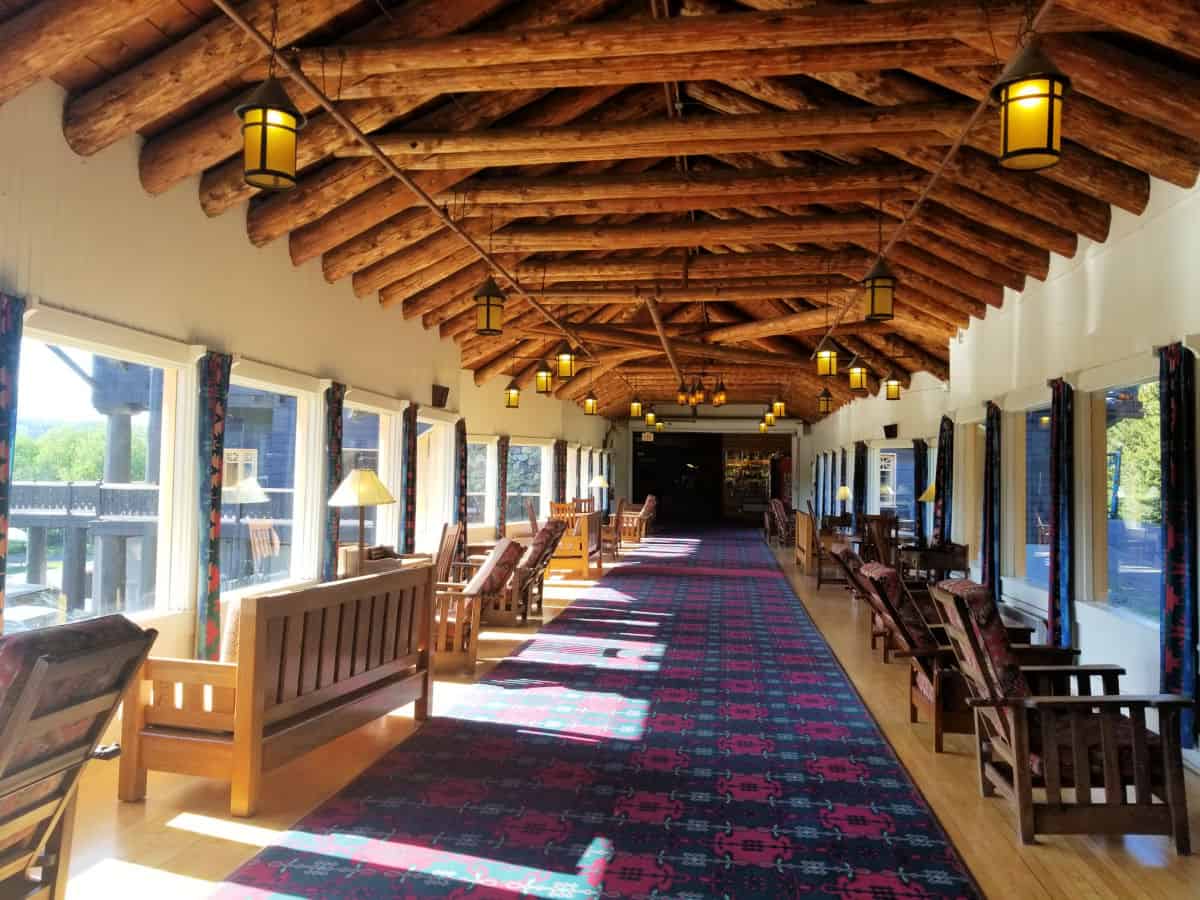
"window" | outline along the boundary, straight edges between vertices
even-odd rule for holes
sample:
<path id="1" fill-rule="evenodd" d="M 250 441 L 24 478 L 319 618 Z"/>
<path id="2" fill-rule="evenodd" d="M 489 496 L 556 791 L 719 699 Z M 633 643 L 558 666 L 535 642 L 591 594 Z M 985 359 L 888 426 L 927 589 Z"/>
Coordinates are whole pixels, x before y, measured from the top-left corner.
<path id="1" fill-rule="evenodd" d="M 451 520 L 454 500 L 453 479 L 453 426 L 445 421 L 418 419 L 417 452 L 418 456 L 415 534 L 414 535 L 416 552 L 436 552 L 444 525 Z"/>
<path id="2" fill-rule="evenodd" d="M 1025 508 L 1025 580 L 1045 590 L 1049 588 L 1049 542 L 1051 493 L 1050 486 L 1050 411 L 1046 407 L 1025 412 L 1025 469 L 1026 473 Z"/>
<path id="3" fill-rule="evenodd" d="M 543 450 L 541 446 L 511 444 L 508 453 L 507 491 L 505 511 L 507 523 L 527 522 L 525 500 L 531 500 L 536 511 L 541 511 Z"/>
<path id="4" fill-rule="evenodd" d="M 221 590 L 226 591 L 290 578 L 295 527 L 294 516 L 295 509 L 298 400 L 296 396 L 235 383 L 230 387 L 225 428 L 226 462 L 231 451 L 240 459 L 257 459 L 255 475 L 233 483 L 225 482 L 223 488 L 221 542 Z"/>
<path id="5" fill-rule="evenodd" d="M 1098 513 L 1105 517 L 1107 558 L 1106 575 L 1108 603 L 1158 622 L 1162 576 L 1160 464 L 1159 386 L 1157 382 L 1108 389 L 1104 394 L 1106 474 L 1104 504 Z"/>
<path id="6" fill-rule="evenodd" d="M 344 476 L 356 469 L 369 470 L 381 475 L 381 415 L 372 412 L 347 406 L 343 408 L 342 469 Z M 354 544 L 358 542 L 358 510 L 353 508 L 342 509 L 342 516 L 339 526 L 339 543 Z M 380 543 L 378 521 L 380 507 L 367 507 L 364 511 L 365 544 L 369 546 Z M 386 486 L 395 494 L 390 484 Z"/>
<path id="7" fill-rule="evenodd" d="M 175 372 L 28 338 L 21 343 L 18 404 L 9 526 L 8 589 L 4 612 L 4 632 L 28 630 L 111 613 L 132 613 L 155 608 L 158 593 L 159 555 L 167 553 L 168 540 L 161 540 L 160 493 L 163 438 L 174 433 L 164 406 L 164 384 L 173 389 Z"/>
<path id="8" fill-rule="evenodd" d="M 467 457 L 467 524 L 485 524 L 489 521 L 491 505 L 488 500 L 488 492 L 490 447 L 487 443 L 469 442 Z"/>
<path id="9" fill-rule="evenodd" d="M 902 537 L 911 538 L 914 532 L 915 510 L 913 449 L 909 448 L 889 448 L 879 452 L 879 476 L 878 503 L 880 513 L 891 514 L 897 517 L 899 532 Z"/>

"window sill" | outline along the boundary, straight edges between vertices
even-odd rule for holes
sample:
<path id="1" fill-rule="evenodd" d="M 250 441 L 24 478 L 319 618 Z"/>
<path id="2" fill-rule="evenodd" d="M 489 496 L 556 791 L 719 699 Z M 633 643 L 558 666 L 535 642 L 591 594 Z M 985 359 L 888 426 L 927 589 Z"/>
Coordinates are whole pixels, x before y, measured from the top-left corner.
<path id="1" fill-rule="evenodd" d="M 1002 576 L 1002 600 L 1044 618 L 1048 615 L 1048 593 L 1047 589 L 1029 582 L 1024 579 L 1011 576 Z"/>
<path id="2" fill-rule="evenodd" d="M 294 577 L 256 585 L 229 591 L 222 591 L 220 595 L 220 602 L 223 604 L 229 601 L 236 600 L 251 596 L 260 596 L 268 594 L 314 586 L 320 582 L 317 578 L 305 577 Z"/>

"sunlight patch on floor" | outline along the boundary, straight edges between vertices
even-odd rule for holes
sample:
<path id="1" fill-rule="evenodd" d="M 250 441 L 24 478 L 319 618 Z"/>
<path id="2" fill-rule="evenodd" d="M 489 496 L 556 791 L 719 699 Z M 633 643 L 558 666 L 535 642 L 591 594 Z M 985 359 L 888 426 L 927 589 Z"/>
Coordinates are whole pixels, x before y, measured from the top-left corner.
<path id="1" fill-rule="evenodd" d="M 217 886 L 214 882 L 182 875 L 117 859 L 106 859 L 71 878 L 67 892 L 68 900 L 94 900 L 98 898 L 120 898 L 124 900 L 186 900 L 209 897 Z"/>
<path id="2" fill-rule="evenodd" d="M 277 841 L 286 832 L 253 825 L 243 822 L 235 822 L 215 817 L 185 812 L 176 816 L 167 822 L 167 827 L 180 829 L 215 838 L 261 847 L 267 846 Z"/>

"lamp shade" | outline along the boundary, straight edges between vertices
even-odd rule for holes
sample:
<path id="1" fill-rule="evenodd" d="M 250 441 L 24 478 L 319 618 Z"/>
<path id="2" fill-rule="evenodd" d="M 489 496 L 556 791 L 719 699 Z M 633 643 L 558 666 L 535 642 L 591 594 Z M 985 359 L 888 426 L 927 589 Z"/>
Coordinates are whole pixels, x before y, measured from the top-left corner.
<path id="1" fill-rule="evenodd" d="M 1000 106 L 1000 162 L 1003 167 L 1031 171 L 1057 165 L 1061 155 L 1061 128 L 1064 97 L 1070 86 L 1070 80 L 1043 54 L 1036 37 L 1006 66 L 992 91 L 992 97 Z"/>
<path id="2" fill-rule="evenodd" d="M 630 400 L 629 415 L 631 419 L 638 418 L 643 416 L 643 402 L 636 396 Z M 648 424 L 654 424 L 651 420 Z"/>
<path id="3" fill-rule="evenodd" d="M 654 409 L 652 407 L 645 412 L 644 422 L 647 427 L 652 427 L 656 425 L 657 421 L 657 415 Z"/>
<path id="4" fill-rule="evenodd" d="M 764 413 L 763 420 L 769 427 L 773 427 L 776 423 L 776 417 L 774 413 L 770 408 Z"/>
<path id="5" fill-rule="evenodd" d="M 597 414 L 598 408 L 598 400 L 592 391 L 585 397 L 583 409 L 585 415 L 593 416 Z"/>
<path id="6" fill-rule="evenodd" d="M 858 391 L 866 391 L 868 388 L 867 380 L 868 374 L 866 367 L 857 363 L 848 368 L 849 386 L 851 390 Z"/>
<path id="7" fill-rule="evenodd" d="M 591 489 L 609 489 L 609 484 L 607 478 L 602 474 L 597 474 L 589 481 L 588 486 Z"/>
<path id="8" fill-rule="evenodd" d="M 509 383 L 505 389 L 504 393 L 505 399 L 505 407 L 511 409 L 519 408 L 520 402 L 520 387 L 515 380 Z"/>
<path id="9" fill-rule="evenodd" d="M 934 502 L 936 495 L 936 483 L 930 483 L 929 485 L 918 498 L 918 501 L 924 503 Z"/>
<path id="10" fill-rule="evenodd" d="M 506 297 L 493 278 L 489 276 L 476 292 L 474 298 L 476 313 L 476 334 L 483 336 L 494 336 L 502 333 L 504 321 L 504 308 Z"/>
<path id="11" fill-rule="evenodd" d="M 555 356 L 558 378 L 569 378 L 574 377 L 576 369 L 576 356 L 568 344 L 565 343 L 560 346 Z"/>
<path id="12" fill-rule="evenodd" d="M 353 469 L 343 480 L 328 501 L 330 507 L 361 507 L 393 504 L 396 500 L 379 479 L 375 472 L 369 469 Z"/>
<path id="13" fill-rule="evenodd" d="M 822 348 L 817 352 L 817 375 L 824 377 L 829 377 L 837 374 L 838 355 L 836 350 Z"/>
<path id="14" fill-rule="evenodd" d="M 305 124 L 305 117 L 292 101 L 278 79 L 272 77 L 265 80 L 235 112 L 242 122 L 243 150 L 243 178 L 248 185 L 265 190 L 285 190 L 294 187 L 296 182 L 298 132 Z"/>
<path id="15" fill-rule="evenodd" d="M 852 498 L 851 489 L 846 485 L 840 485 L 837 490 L 836 499 L 841 502 L 849 502 Z"/>
<path id="16" fill-rule="evenodd" d="M 238 482 L 232 489 L 228 498 L 229 502 L 241 505 L 259 504 L 269 502 L 269 497 L 255 477 L 247 477 Z"/>
<path id="17" fill-rule="evenodd" d="M 544 361 L 539 362 L 538 367 L 535 373 L 535 387 L 536 393 L 544 395 L 551 393 L 553 385 L 553 372 L 548 363 Z"/>
<path id="18" fill-rule="evenodd" d="M 781 398 L 776 398 L 772 404 L 772 411 L 776 418 L 786 417 L 786 402 Z"/>
<path id="19" fill-rule="evenodd" d="M 665 430 L 665 423 L 662 421 L 656 421 L 654 425 L 655 432 L 661 432 Z"/>
<path id="20" fill-rule="evenodd" d="M 761 433 L 766 433 L 768 430 L 768 424 L 764 421 L 760 421 L 758 424 L 758 431 Z"/>
<path id="21" fill-rule="evenodd" d="M 890 401 L 900 400 L 902 383 L 893 375 L 887 378 L 884 383 L 885 393 L 886 399 Z"/>
<path id="22" fill-rule="evenodd" d="M 884 260 L 880 260 L 872 268 L 862 282 L 865 302 L 865 318 L 869 321 L 888 321 L 894 317 L 894 302 L 897 279 Z"/>

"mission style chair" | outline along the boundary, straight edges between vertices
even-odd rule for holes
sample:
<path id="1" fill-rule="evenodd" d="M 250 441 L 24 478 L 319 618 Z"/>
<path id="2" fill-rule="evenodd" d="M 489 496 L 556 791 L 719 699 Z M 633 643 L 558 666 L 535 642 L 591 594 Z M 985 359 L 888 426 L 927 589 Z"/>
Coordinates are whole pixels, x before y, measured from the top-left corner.
<path id="1" fill-rule="evenodd" d="M 1118 681 L 1124 670 L 1114 665 L 1019 667 L 996 606 L 986 587 L 964 579 L 940 582 L 931 590 L 943 613 L 946 633 L 967 683 L 976 712 L 977 752 L 982 795 L 1001 794 L 1015 806 L 1021 841 L 1032 844 L 1036 834 L 1099 833 L 1111 834 L 1142 833 L 1170 835 L 1180 855 L 1191 853 L 1180 739 L 1180 713 L 1194 702 L 1192 698 L 1175 695 L 1120 695 Z M 1160 733 L 1149 731 L 1146 721 L 1147 710 L 1158 712 Z M 1100 679 L 1102 695 L 1092 695 L 1093 678 Z M 1103 789 L 1103 799 L 1093 797 L 1094 789 Z"/>
<path id="2" fill-rule="evenodd" d="M 481 608 L 481 621 L 488 624 L 503 625 L 515 625 L 517 621 L 526 622 L 535 599 L 539 614 L 542 610 L 542 598 L 545 572 L 562 536 L 566 530 L 566 523 L 561 520 L 550 519 L 538 531 L 525 549 L 503 589 L 485 596 Z"/>
<path id="3" fill-rule="evenodd" d="M 795 541 L 794 521 L 789 516 L 783 501 L 777 498 L 773 498 L 769 501 L 768 508 L 770 515 L 771 530 L 774 534 L 780 547 L 792 546 Z"/>
<path id="4" fill-rule="evenodd" d="M 510 579 L 524 552 L 522 545 L 508 538 L 502 538 L 496 543 L 468 581 L 437 584 L 434 600 L 433 665 L 436 669 L 470 673 L 474 671 L 478 653 L 478 643 L 483 607 L 497 602 L 497 597 L 507 591 Z"/>
<path id="5" fill-rule="evenodd" d="M 65 898 L 80 774 L 90 759 L 114 759 L 120 749 L 99 746 L 127 687 L 147 655 L 158 633 L 141 629 L 123 617 L 114 615 L 77 623 L 25 632 L 0 638 L 0 898 Z"/>
<path id="6" fill-rule="evenodd" d="M 618 498 L 616 503 L 615 512 L 609 517 L 609 521 L 601 526 L 601 545 L 602 555 L 608 552 L 613 561 L 619 560 L 620 556 L 622 539 L 622 524 L 626 502 L 623 498 Z"/>

